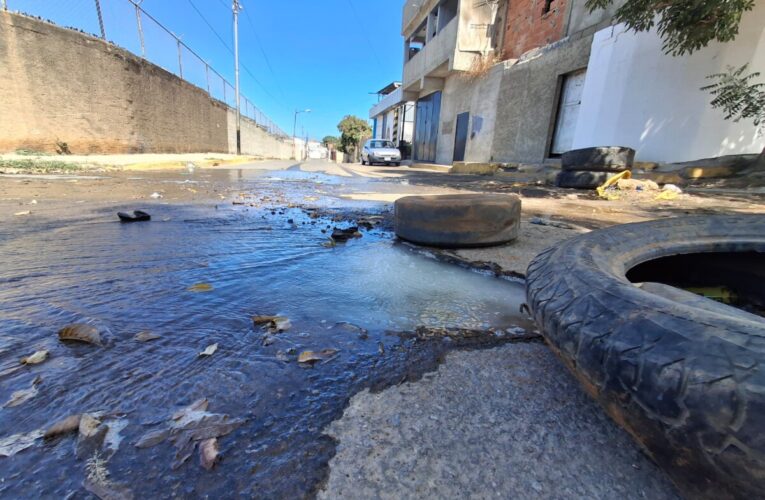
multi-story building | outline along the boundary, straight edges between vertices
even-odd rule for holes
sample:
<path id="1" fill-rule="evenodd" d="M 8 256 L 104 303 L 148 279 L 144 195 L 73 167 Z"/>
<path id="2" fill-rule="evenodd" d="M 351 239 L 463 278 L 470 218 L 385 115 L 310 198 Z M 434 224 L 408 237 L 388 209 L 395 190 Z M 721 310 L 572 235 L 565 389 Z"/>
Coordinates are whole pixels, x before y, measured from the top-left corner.
<path id="1" fill-rule="evenodd" d="M 654 31 L 637 34 L 614 22 L 614 12 L 626 0 L 617 0 L 610 9 L 590 12 L 583 0 L 406 0 L 403 11 L 404 62 L 402 83 L 385 105 L 414 102 L 413 156 L 416 161 L 449 164 L 455 161 L 540 163 L 554 160 L 563 152 L 581 147 L 615 145 L 633 147 L 641 161 L 683 161 L 729 154 L 758 153 L 765 147 L 765 140 L 750 123 L 726 121 L 722 112 L 711 108 L 709 95 L 699 89 L 709 81 L 705 77 L 748 62 L 750 70 L 765 73 L 765 33 L 761 19 L 765 18 L 765 0 L 757 0 L 754 10 L 744 15 L 736 40 L 724 44 L 713 43 L 689 56 L 672 57 L 662 53 L 660 36 Z"/>
<path id="2" fill-rule="evenodd" d="M 405 143 L 411 144 L 413 136 L 414 120 L 414 103 L 404 100 L 400 82 L 393 82 L 377 92 L 379 99 L 377 105 L 370 109 L 370 117 L 373 122 L 373 138 L 392 140 L 398 147 L 402 147 Z"/>

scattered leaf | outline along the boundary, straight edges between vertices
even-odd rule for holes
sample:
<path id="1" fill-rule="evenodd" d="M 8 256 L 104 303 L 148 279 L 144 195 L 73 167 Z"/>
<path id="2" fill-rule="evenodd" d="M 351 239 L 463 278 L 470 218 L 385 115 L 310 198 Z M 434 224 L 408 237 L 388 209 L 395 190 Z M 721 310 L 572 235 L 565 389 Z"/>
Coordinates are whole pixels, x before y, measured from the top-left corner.
<path id="1" fill-rule="evenodd" d="M 180 420 L 190 414 L 194 412 L 203 412 L 207 410 L 209 406 L 209 402 L 207 398 L 203 398 L 196 401 L 187 407 L 180 410 L 176 412 L 172 415 L 172 420 Z"/>
<path id="2" fill-rule="evenodd" d="M 96 345 L 103 346 L 100 334 L 97 328 L 88 324 L 72 324 L 61 329 L 58 334 L 59 339 L 65 341 L 74 341 L 93 344 Z"/>
<path id="3" fill-rule="evenodd" d="M 32 212 L 30 211 L 22 211 L 14 214 L 14 216 L 22 216 L 31 215 Z"/>
<path id="4" fill-rule="evenodd" d="M 24 434 L 18 434 L 0 439 L 0 457 L 10 457 L 34 445 L 35 441 L 43 436 L 44 432 L 41 430 L 37 430 Z"/>
<path id="5" fill-rule="evenodd" d="M 300 354 L 298 358 L 298 363 L 312 363 L 320 361 L 327 361 L 333 357 L 338 351 L 334 349 L 325 349 L 321 351 L 305 351 Z"/>
<path id="6" fill-rule="evenodd" d="M 254 316 L 252 319 L 254 324 L 263 328 L 268 328 L 271 333 L 279 333 L 291 329 L 291 323 L 289 318 L 281 316 Z"/>
<path id="7" fill-rule="evenodd" d="M 79 430 L 81 415 L 72 415 L 53 424 L 46 430 L 43 437 L 47 439 Z"/>
<path id="8" fill-rule="evenodd" d="M 37 351 L 31 355 L 21 359 L 21 364 L 34 365 L 42 363 L 47 359 L 49 352 L 46 350 L 40 350 L 42 351 Z"/>
<path id="9" fill-rule="evenodd" d="M 147 331 L 143 331 L 134 336 L 134 340 L 141 342 L 147 342 L 159 339 L 162 337 L 158 335 Z"/>
<path id="10" fill-rule="evenodd" d="M 218 459 L 219 454 L 219 450 L 217 438 L 211 438 L 201 442 L 199 448 L 201 465 L 207 470 L 212 470 Z"/>
<path id="11" fill-rule="evenodd" d="M 27 401 L 37 395 L 38 391 L 37 386 L 41 383 L 42 379 L 38 377 L 33 381 L 32 385 L 29 389 L 21 390 L 14 392 L 4 406 L 7 408 L 19 406 Z"/>
<path id="12" fill-rule="evenodd" d="M 201 293 L 213 291 L 214 289 L 212 285 L 208 283 L 197 283 L 197 284 L 190 286 L 187 290 L 191 292 Z"/>
<path id="13" fill-rule="evenodd" d="M 207 357 L 211 356 L 216 352 L 218 348 L 218 343 L 208 346 L 203 352 L 199 353 L 200 358 L 201 357 Z"/>

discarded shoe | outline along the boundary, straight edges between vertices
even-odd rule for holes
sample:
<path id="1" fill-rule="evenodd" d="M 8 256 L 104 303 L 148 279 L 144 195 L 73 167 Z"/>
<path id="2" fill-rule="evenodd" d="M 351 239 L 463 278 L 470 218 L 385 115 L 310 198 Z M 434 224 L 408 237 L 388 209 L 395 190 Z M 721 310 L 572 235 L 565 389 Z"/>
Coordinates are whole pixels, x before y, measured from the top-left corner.
<path id="1" fill-rule="evenodd" d="M 131 214 L 120 212 L 117 214 L 121 222 L 126 223 L 137 222 L 150 221 L 151 217 L 148 213 L 138 210 L 136 210 Z"/>

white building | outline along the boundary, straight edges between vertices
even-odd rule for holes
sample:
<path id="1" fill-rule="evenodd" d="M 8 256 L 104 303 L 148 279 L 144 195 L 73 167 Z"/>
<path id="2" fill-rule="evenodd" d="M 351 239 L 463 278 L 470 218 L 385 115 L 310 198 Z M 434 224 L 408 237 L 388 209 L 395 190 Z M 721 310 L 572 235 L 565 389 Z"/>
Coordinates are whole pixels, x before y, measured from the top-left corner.
<path id="1" fill-rule="evenodd" d="M 373 129 L 373 138 L 392 140 L 396 146 L 400 146 L 402 141 L 411 144 L 413 138 L 414 122 L 414 103 L 404 100 L 400 82 L 393 82 L 378 92 L 379 102 L 369 111 Z"/>

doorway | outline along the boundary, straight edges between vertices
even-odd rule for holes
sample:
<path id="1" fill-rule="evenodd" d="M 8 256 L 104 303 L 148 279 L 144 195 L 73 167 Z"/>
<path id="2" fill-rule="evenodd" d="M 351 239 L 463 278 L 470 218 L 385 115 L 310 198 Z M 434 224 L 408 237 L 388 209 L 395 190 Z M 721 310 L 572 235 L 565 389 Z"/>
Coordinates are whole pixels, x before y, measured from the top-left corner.
<path id="1" fill-rule="evenodd" d="M 467 143 L 470 116 L 469 111 L 458 115 L 456 120 L 455 141 L 453 160 L 455 162 L 461 162 L 465 160 L 465 156 Z"/>
<path id="2" fill-rule="evenodd" d="M 414 160 L 422 162 L 435 162 L 440 116 L 441 92 L 439 91 L 422 98 L 417 101 L 415 122 L 414 153 Z"/>
<path id="3" fill-rule="evenodd" d="M 565 75 L 562 82 L 555 127 L 550 152 L 553 155 L 559 155 L 571 150 L 573 146 L 574 139 L 585 79 L 586 74 L 586 70 L 581 70 Z"/>

